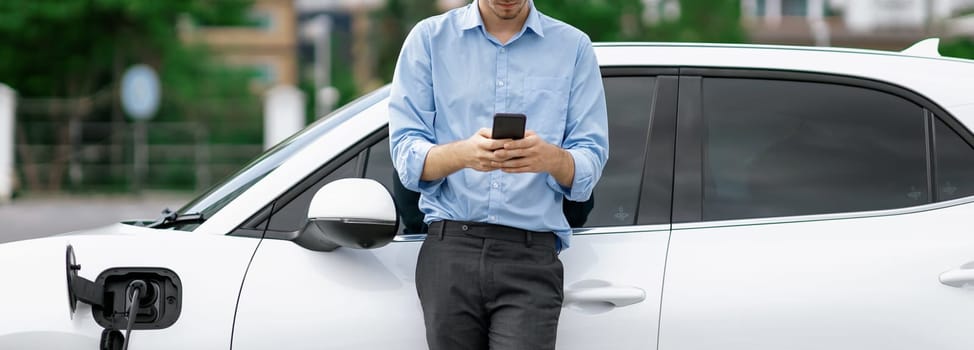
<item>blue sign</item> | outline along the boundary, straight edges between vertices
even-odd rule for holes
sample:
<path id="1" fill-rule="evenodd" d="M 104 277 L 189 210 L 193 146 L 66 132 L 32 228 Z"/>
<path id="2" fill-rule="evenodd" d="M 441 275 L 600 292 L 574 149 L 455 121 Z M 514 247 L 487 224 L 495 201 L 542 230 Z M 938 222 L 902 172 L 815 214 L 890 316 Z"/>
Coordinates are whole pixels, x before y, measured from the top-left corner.
<path id="1" fill-rule="evenodd" d="M 127 115 L 136 120 L 147 120 L 152 118 L 158 109 L 160 103 L 161 95 L 160 83 L 157 75 L 153 69 L 147 65 L 140 64 L 131 67 L 125 71 L 122 78 L 121 85 L 121 102 L 123 109 Z"/>

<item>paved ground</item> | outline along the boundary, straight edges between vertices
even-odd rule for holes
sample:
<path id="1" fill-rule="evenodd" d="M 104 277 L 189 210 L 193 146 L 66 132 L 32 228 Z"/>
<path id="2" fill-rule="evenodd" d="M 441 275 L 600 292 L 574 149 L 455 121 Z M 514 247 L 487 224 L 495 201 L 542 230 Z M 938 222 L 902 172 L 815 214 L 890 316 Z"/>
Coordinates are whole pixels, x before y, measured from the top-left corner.
<path id="1" fill-rule="evenodd" d="M 17 198 L 7 204 L 0 204 L 0 243 L 47 236 L 54 234 L 102 226 L 123 220 L 142 218 L 152 219 L 157 218 L 162 210 L 167 207 L 174 210 L 180 208 L 192 198 L 192 193 L 147 193 L 140 196 L 108 196 L 102 195 L 80 196 L 58 196 Z"/>

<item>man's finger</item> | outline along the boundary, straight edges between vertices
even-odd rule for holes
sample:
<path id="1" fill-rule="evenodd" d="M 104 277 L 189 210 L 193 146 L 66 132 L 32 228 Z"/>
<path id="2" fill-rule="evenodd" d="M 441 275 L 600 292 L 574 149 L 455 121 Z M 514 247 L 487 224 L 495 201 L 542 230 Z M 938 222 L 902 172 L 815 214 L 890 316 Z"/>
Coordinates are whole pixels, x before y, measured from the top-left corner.
<path id="1" fill-rule="evenodd" d="M 504 148 L 509 150 L 516 149 L 521 149 L 533 147 L 543 141 L 536 135 L 526 135 L 525 138 L 519 140 L 515 140 L 504 144 Z"/>
<path id="2" fill-rule="evenodd" d="M 514 158 L 525 157 L 527 154 L 526 150 L 522 149 L 500 149 L 494 152 L 494 156 L 500 160 L 504 161 L 509 160 Z"/>
<path id="3" fill-rule="evenodd" d="M 479 148 L 492 152 L 496 150 L 504 148 L 504 143 L 500 140 L 483 139 L 478 144 Z"/>

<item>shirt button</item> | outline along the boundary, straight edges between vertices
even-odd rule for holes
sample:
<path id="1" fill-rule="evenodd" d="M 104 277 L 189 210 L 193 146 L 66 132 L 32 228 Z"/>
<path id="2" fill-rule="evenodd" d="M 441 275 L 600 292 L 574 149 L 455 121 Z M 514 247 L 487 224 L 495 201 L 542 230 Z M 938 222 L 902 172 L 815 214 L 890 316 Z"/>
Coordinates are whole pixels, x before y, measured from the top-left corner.
<path id="1" fill-rule="evenodd" d="M 497 220 L 496 216 L 493 216 L 493 215 L 489 217 L 490 222 L 491 221 L 495 221 Z"/>
<path id="2" fill-rule="evenodd" d="M 499 188 L 499 184 L 497 182 L 493 182 L 492 185 L 492 187 L 496 189 L 497 188 Z"/>
<path id="3" fill-rule="evenodd" d="M 498 86 L 504 86 L 504 82 L 503 81 L 499 81 L 497 82 Z"/>
<path id="4" fill-rule="evenodd" d="M 503 53 L 507 50 L 504 48 L 500 48 L 499 52 L 500 51 L 502 53 Z"/>

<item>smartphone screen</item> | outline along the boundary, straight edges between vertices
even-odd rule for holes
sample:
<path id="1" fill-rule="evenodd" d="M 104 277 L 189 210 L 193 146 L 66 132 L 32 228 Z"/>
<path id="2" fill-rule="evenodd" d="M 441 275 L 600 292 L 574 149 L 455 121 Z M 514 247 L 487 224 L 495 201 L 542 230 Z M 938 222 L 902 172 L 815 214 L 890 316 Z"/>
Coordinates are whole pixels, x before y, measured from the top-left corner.
<path id="1" fill-rule="evenodd" d="M 524 114 L 516 113 L 495 113 L 492 130 L 492 139 L 522 139 L 524 136 L 526 120 L 526 116 Z"/>

